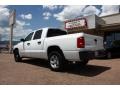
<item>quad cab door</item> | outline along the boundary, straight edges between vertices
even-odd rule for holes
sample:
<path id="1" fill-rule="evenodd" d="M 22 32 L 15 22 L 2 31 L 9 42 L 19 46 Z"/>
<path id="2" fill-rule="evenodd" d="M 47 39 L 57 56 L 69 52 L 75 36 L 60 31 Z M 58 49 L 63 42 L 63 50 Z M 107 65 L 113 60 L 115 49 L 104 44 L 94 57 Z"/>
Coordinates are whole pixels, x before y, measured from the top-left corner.
<path id="1" fill-rule="evenodd" d="M 45 41 L 41 38 L 42 32 L 42 30 L 38 30 L 38 31 L 30 33 L 25 39 L 24 43 L 23 41 L 24 56 L 27 57 L 37 58 L 41 58 L 43 55 L 42 50 L 43 52 L 43 41 Z"/>
<path id="2" fill-rule="evenodd" d="M 42 51 L 43 47 L 43 41 L 44 41 L 41 37 L 42 33 L 42 30 L 38 30 L 38 31 L 30 33 L 25 39 L 25 42 L 23 43 L 24 53 L 25 57 L 30 57 L 37 58 L 41 58 L 43 55 L 42 56 L 43 52 L 42 54 L 43 49 Z"/>

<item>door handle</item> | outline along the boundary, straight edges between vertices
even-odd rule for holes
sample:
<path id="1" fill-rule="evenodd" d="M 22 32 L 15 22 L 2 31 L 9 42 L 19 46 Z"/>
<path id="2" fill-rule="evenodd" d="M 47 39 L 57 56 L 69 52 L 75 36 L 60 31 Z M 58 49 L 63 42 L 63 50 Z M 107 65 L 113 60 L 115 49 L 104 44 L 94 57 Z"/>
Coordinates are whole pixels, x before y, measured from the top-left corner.
<path id="1" fill-rule="evenodd" d="M 28 47 L 30 44 L 31 43 L 27 43 Z"/>
<path id="2" fill-rule="evenodd" d="M 97 44 L 97 39 L 94 39 L 95 44 Z"/>
<path id="3" fill-rule="evenodd" d="M 37 42 L 38 44 L 39 46 L 41 43 L 41 41 Z"/>
<path id="4" fill-rule="evenodd" d="M 38 44 L 39 46 L 41 43 L 41 41 L 37 42 Z"/>

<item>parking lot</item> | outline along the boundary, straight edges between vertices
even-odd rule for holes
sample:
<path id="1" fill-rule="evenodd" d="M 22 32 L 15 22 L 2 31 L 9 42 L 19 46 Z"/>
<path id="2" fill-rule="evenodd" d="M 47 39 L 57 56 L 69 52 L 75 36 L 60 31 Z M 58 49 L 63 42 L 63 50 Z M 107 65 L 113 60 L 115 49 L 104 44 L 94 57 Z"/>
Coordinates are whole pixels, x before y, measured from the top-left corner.
<path id="1" fill-rule="evenodd" d="M 119 58 L 115 59 L 105 60 L 94 60 L 90 61 L 86 67 L 81 67 L 77 65 L 68 65 L 64 71 L 65 72 L 56 72 L 52 71 L 49 69 L 49 65 L 46 61 L 38 59 L 24 59 L 23 62 L 19 63 L 16 63 L 12 54 L 0 54 L 0 84 L 13 84 L 18 85 L 18 84 L 22 85 L 27 84 L 33 85 L 38 84 L 75 84 L 75 85 L 77 84 L 81 85 L 82 84 L 120 84 L 120 60 Z"/>

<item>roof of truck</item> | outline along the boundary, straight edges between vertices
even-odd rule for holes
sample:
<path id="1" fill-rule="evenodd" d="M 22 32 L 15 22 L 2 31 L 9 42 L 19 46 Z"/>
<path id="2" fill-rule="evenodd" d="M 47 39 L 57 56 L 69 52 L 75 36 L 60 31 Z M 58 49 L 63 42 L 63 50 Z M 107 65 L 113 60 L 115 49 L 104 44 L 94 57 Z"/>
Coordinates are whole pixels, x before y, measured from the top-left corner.
<path id="1" fill-rule="evenodd" d="M 51 29 L 59 29 L 65 31 L 67 30 L 65 30 L 60 28 L 54 27 L 43 27 L 45 28 L 40 28 L 36 30 L 33 31 L 37 31 L 42 29 L 46 30 Z"/>

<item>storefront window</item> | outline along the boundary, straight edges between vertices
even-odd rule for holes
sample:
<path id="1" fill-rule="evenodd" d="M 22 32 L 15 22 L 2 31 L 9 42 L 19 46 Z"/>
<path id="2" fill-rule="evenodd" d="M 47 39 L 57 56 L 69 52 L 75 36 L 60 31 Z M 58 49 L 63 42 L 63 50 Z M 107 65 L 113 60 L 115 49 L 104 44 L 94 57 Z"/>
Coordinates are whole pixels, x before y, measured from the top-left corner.
<path id="1" fill-rule="evenodd" d="M 116 40 L 120 40 L 120 31 L 119 33 L 115 33 L 115 38 Z"/>
<path id="2" fill-rule="evenodd" d="M 105 43 L 106 41 L 105 46 L 106 48 L 113 47 L 120 47 L 120 32 L 107 32 L 104 37 L 105 37 Z"/>
<path id="3" fill-rule="evenodd" d="M 106 33 L 105 36 L 105 40 L 106 44 L 105 47 L 108 48 L 112 46 L 112 42 L 114 41 L 114 33 Z"/>
<path id="4" fill-rule="evenodd" d="M 113 46 L 116 47 L 120 47 L 120 32 L 116 32 L 118 33 L 115 33 L 115 39 L 113 43 Z"/>

